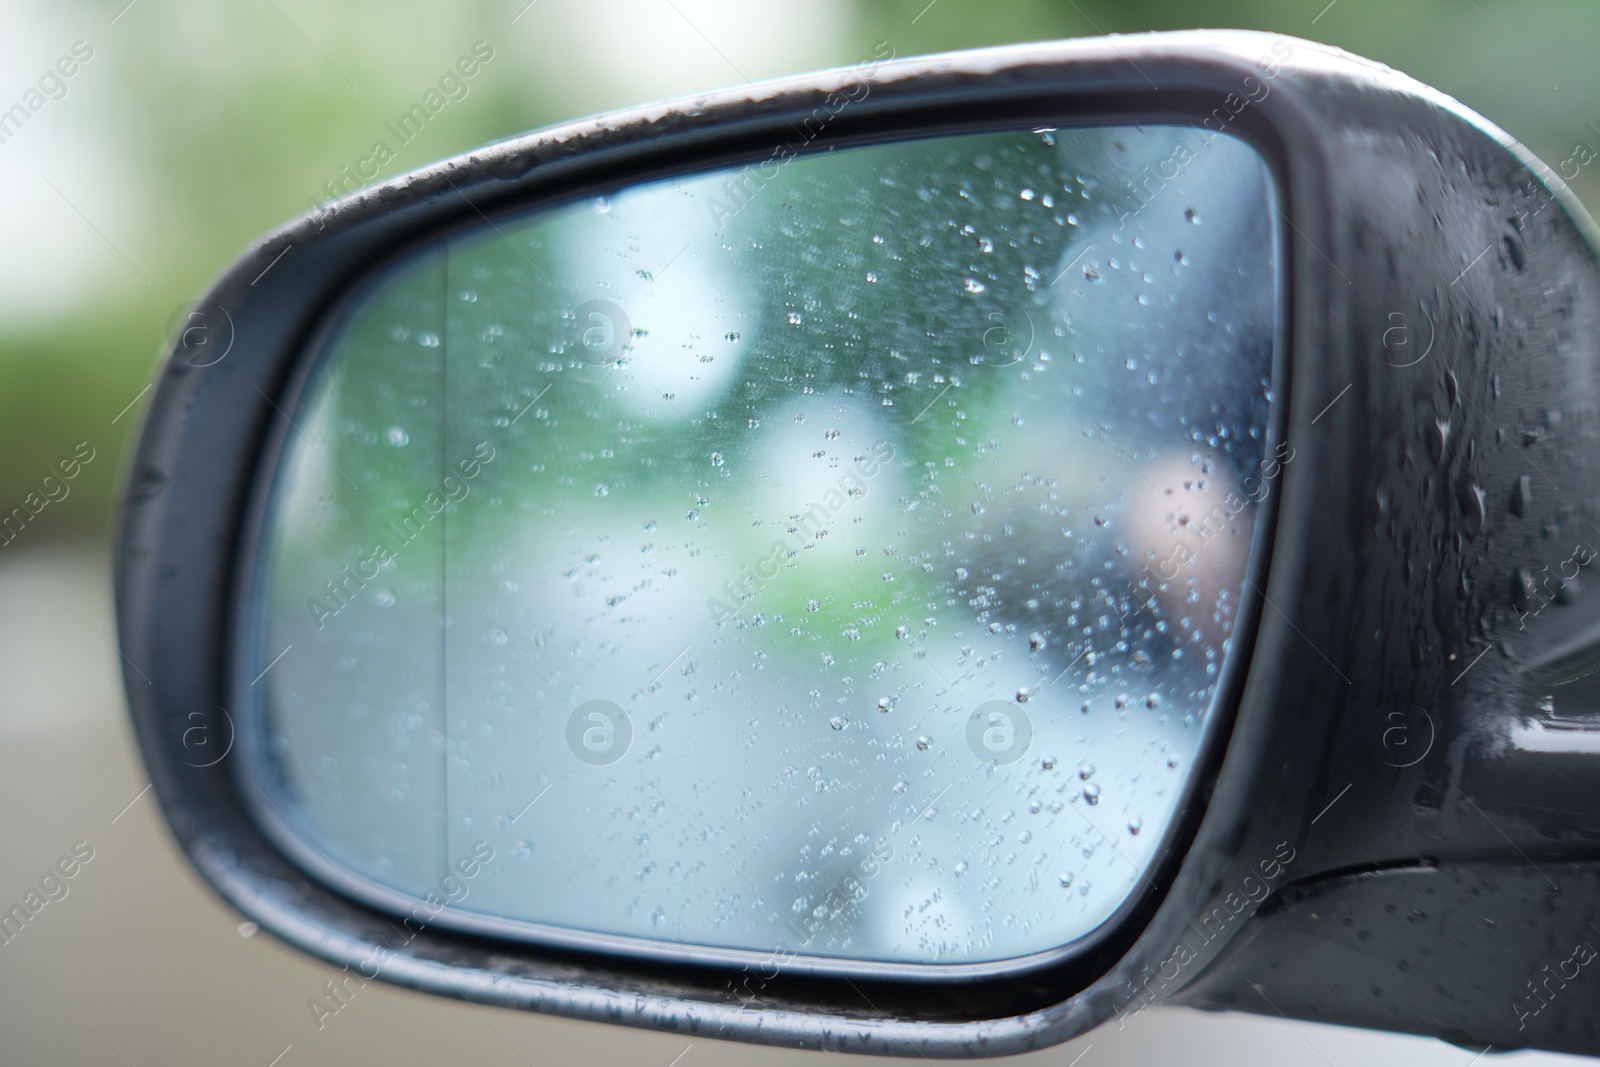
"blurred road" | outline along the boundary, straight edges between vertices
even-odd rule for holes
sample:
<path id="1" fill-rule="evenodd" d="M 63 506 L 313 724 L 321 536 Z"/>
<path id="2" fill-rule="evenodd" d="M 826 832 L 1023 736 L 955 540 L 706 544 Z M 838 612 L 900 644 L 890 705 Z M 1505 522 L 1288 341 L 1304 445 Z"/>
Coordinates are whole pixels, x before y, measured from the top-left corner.
<path id="1" fill-rule="evenodd" d="M 822 1063 L 821 1054 L 774 1050 L 475 1007 L 371 982 L 319 1028 L 306 1003 L 336 971 L 283 946 L 263 932 L 243 937 L 239 917 L 213 897 L 179 855 L 157 811 L 126 718 L 112 628 L 108 566 L 102 555 L 85 549 L 38 548 L 0 557 L 0 873 L 0 904 L 17 903 L 76 842 L 87 842 L 93 854 L 17 936 L 0 946 L 0 1064 L 237 1065 L 277 1067 L 354 1063 L 516 1065 L 612 1064 L 645 1067 Z M 1114 1023 L 1069 1044 L 1004 1063 L 1088 1067 L 1116 1064 L 1341 1067 L 1403 1062 L 1409 1067 L 1468 1067 L 1475 1054 L 1436 1041 L 1249 1016 L 1152 1009 L 1119 1030 Z M 1494 1057 L 1497 1064 L 1578 1063 L 1576 1058 L 1519 1053 Z M 883 1063 L 883 1059 L 834 1056 L 827 1063 Z"/>

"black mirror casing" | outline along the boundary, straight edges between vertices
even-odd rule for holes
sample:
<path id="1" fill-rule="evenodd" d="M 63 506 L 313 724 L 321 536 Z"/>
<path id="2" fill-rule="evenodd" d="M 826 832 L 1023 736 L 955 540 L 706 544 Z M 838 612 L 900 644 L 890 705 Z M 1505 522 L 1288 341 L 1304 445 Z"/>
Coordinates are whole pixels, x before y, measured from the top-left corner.
<path id="1" fill-rule="evenodd" d="M 1600 389 L 1600 276 L 1593 223 L 1550 170 L 1460 105 L 1386 69 L 1304 41 L 1243 33 L 1183 33 L 1019 47 L 878 64 L 588 120 L 498 143 L 342 200 L 267 237 L 220 277 L 196 312 L 233 338 L 224 358 L 200 357 L 177 339 L 161 371 L 129 474 L 116 552 L 118 621 L 132 711 L 157 796 L 179 842 L 202 875 L 239 910 L 287 942 L 343 967 L 380 959 L 385 981 L 473 1001 L 698 1035 L 831 1050 L 934 1056 L 1002 1055 L 1052 1045 L 1159 1000 L 1417 1032 L 1467 1044 L 1600 1052 L 1600 1024 L 1544 978 L 1596 932 L 1587 902 L 1600 896 L 1600 783 L 1579 685 L 1600 617 L 1563 568 L 1590 539 L 1600 476 L 1589 461 Z M 256 492 L 319 333 L 352 285 L 429 234 L 666 175 L 766 159 L 817 112 L 828 113 L 808 151 L 938 132 L 1117 122 L 1180 122 L 1247 139 L 1275 170 L 1284 224 L 1284 302 L 1270 441 L 1290 449 L 1263 501 L 1264 538 L 1220 693 L 1225 722 L 1151 892 L 1091 953 L 1042 970 L 962 982 L 852 981 L 778 973 L 741 1000 L 741 973 L 684 961 L 670 963 L 511 944 L 427 926 L 400 941 L 393 920 L 298 870 L 253 822 L 225 756 L 242 549 L 258 516 Z"/>

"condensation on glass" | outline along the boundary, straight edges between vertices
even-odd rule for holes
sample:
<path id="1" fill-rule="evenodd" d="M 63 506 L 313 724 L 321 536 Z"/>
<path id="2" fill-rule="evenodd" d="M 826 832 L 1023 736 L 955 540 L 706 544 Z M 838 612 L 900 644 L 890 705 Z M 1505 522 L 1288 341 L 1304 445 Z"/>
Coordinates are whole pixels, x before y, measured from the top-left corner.
<path id="1" fill-rule="evenodd" d="M 426 922 L 544 938 L 572 935 L 893 964 L 985 964 L 1069 948 L 1100 929 L 1145 888 L 1213 723 L 1262 503 L 1291 452 L 1267 442 L 1280 273 L 1272 175 L 1246 143 L 1183 126 L 988 133 L 828 152 L 640 186 L 460 233 L 420 250 L 370 284 L 339 318 L 286 431 L 259 538 L 237 672 L 249 704 L 242 786 L 279 838 L 337 889 L 375 897 Z"/>

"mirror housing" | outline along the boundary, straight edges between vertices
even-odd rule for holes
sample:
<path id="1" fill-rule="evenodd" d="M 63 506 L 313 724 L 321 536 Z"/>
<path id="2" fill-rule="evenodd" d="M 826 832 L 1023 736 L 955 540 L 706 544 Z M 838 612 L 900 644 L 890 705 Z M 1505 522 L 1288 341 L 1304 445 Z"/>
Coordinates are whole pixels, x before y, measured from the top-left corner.
<path id="1" fill-rule="evenodd" d="M 1161 1000 L 1427 1033 L 1464 1044 L 1600 1053 L 1600 1035 L 1574 996 L 1530 999 L 1552 950 L 1593 936 L 1586 902 L 1600 885 L 1592 823 L 1600 803 L 1591 745 L 1600 732 L 1579 685 L 1600 621 L 1562 565 L 1587 548 L 1600 474 L 1584 461 L 1599 393 L 1600 282 L 1594 224 L 1551 170 L 1462 106 L 1385 68 L 1303 41 L 1258 34 L 1195 32 L 1005 48 L 912 60 L 876 56 L 861 67 L 600 117 L 498 143 L 341 200 L 270 235 L 221 276 L 194 313 L 233 340 L 221 358 L 180 334 L 162 367 L 129 476 L 116 556 L 118 621 L 132 713 L 157 796 L 177 839 L 202 875 L 241 912 L 286 941 L 358 975 L 479 1002 L 705 1036 L 841 1051 L 933 1056 L 1003 1055 L 1048 1046 Z M 742 967 L 510 942 L 395 917 L 305 873 L 259 826 L 232 770 L 234 638 L 246 591 L 240 563 L 267 444 L 328 320 L 357 280 L 426 236 L 659 178 L 767 159 L 806 131 L 803 152 L 981 130 L 1153 122 L 1186 124 L 1247 140 L 1275 172 L 1285 227 L 1283 345 L 1270 433 L 1293 449 L 1261 514 L 1269 548 L 1235 639 L 1239 669 L 1221 683 L 1221 733 L 1146 895 L 1090 953 L 1035 970 L 962 980 L 852 979 L 787 971 L 780 958 Z M 1560 791 L 1529 796 L 1526 781 L 1560 781 Z M 1537 937 L 1516 920 L 1538 912 Z"/>

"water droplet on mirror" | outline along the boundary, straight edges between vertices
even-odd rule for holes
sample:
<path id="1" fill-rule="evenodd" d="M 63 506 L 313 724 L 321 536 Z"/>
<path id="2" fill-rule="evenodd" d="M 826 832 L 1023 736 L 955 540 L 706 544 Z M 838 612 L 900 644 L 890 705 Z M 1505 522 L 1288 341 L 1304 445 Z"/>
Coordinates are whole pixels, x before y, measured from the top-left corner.
<path id="1" fill-rule="evenodd" d="M 830 718 L 830 725 L 835 731 L 843 730 L 846 725 L 846 720 L 838 716 Z"/>
<path id="2" fill-rule="evenodd" d="M 1101 791 L 1099 786 L 1093 782 L 1089 782 L 1084 785 L 1082 792 L 1085 800 L 1092 806 L 1097 805 L 1101 795 Z"/>
<path id="3" fill-rule="evenodd" d="M 927 735 L 921 735 L 916 740 L 915 745 L 919 751 L 926 751 L 932 744 L 932 739 Z"/>
<path id="4" fill-rule="evenodd" d="M 1062 888 L 1069 888 L 1073 884 L 1074 878 L 1073 874 L 1069 872 L 1058 875 L 1058 882 Z"/>
<path id="5" fill-rule="evenodd" d="M 386 432 L 386 439 L 388 444 L 394 447 L 403 447 L 409 443 L 409 435 L 402 427 L 396 426 L 390 426 Z"/>
<path id="6" fill-rule="evenodd" d="M 1130 834 L 1134 835 L 1138 835 L 1142 829 L 1142 820 L 1136 817 L 1129 820 L 1127 825 Z"/>
<path id="7" fill-rule="evenodd" d="M 986 291 L 986 286 L 974 278 L 969 277 L 964 279 L 963 286 L 966 292 L 973 293 L 981 293 Z"/>
<path id="8" fill-rule="evenodd" d="M 1043 650 L 1047 645 L 1046 638 L 1041 633 L 1035 632 L 1030 634 L 1029 638 L 1030 650 L 1035 651 Z"/>

